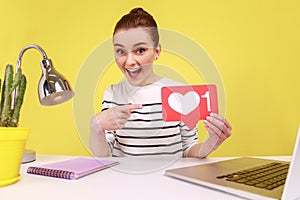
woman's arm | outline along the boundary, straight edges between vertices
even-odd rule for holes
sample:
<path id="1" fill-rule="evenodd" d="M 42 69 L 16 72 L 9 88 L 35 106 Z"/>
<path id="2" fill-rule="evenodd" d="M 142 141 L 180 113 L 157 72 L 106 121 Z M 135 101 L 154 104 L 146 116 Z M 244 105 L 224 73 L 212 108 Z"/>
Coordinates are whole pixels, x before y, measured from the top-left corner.
<path id="1" fill-rule="evenodd" d="M 204 142 L 200 143 L 198 143 L 192 146 L 189 150 L 187 154 L 187 157 L 194 157 L 201 158 L 205 158 L 219 146 L 217 144 L 216 146 L 217 140 L 214 140 L 210 138 Z"/>
<path id="2" fill-rule="evenodd" d="M 91 121 L 90 124 L 90 148 L 94 156 L 104 157 L 110 155 L 110 149 L 108 144 L 106 140 L 105 132 L 99 125 L 97 118 L 97 116 L 94 116 Z"/>

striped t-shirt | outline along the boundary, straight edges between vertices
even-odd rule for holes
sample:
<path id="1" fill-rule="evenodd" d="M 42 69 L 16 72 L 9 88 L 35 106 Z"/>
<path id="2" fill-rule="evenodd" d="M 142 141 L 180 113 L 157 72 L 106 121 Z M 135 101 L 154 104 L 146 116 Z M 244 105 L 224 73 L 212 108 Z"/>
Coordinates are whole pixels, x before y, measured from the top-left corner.
<path id="1" fill-rule="evenodd" d="M 130 104 L 141 104 L 143 105 L 142 109 L 133 110 L 130 117 L 123 128 L 119 130 L 113 131 L 105 130 L 107 141 L 110 147 L 112 156 L 142 156 L 163 155 L 167 155 L 179 157 L 185 156 L 191 146 L 198 143 L 197 130 L 196 126 L 192 131 L 182 122 L 164 122 L 162 118 L 161 88 L 164 86 L 176 86 L 183 85 L 167 78 L 163 78 L 152 84 L 145 86 L 133 86 L 126 80 L 114 85 L 112 85 L 105 90 L 102 105 L 102 111 L 112 107 Z"/>

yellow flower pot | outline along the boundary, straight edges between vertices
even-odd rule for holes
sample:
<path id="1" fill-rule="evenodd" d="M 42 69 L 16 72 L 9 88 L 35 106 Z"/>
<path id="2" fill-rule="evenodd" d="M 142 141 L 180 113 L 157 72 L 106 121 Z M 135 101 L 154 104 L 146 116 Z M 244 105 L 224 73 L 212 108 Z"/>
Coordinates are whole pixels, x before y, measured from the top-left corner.
<path id="1" fill-rule="evenodd" d="M 0 186 L 5 186 L 17 182 L 20 178 L 19 172 L 26 141 L 28 137 L 29 133 L 29 128 L 11 127 L 0 127 Z"/>

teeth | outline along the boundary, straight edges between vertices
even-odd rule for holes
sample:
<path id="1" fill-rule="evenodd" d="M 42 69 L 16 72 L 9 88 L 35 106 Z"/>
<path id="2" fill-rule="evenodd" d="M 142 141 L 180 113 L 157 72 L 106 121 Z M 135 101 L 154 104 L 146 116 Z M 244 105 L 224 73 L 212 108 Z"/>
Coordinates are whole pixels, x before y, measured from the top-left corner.
<path id="1" fill-rule="evenodd" d="M 131 72 L 135 72 L 139 70 L 141 68 L 136 68 L 134 69 L 127 69 L 127 71 Z"/>

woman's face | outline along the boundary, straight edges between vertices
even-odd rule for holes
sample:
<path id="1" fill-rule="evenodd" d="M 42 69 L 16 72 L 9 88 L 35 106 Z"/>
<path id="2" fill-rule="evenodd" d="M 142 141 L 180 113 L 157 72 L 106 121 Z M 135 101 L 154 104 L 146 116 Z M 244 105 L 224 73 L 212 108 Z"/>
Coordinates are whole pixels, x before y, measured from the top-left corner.
<path id="1" fill-rule="evenodd" d="M 142 86 L 150 84 L 158 80 L 158 76 L 153 72 L 153 61 L 159 56 L 160 50 L 160 44 L 158 47 L 154 47 L 154 44 L 151 37 L 149 33 L 146 29 L 140 28 L 135 28 L 133 29 L 125 30 L 121 30 L 117 31 L 113 38 L 113 42 L 116 62 L 120 69 L 125 75 L 130 84 L 134 86 Z"/>

